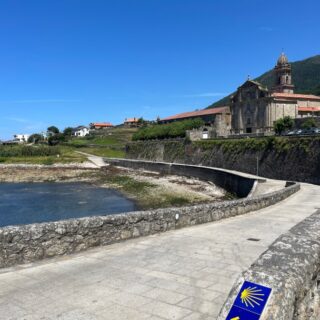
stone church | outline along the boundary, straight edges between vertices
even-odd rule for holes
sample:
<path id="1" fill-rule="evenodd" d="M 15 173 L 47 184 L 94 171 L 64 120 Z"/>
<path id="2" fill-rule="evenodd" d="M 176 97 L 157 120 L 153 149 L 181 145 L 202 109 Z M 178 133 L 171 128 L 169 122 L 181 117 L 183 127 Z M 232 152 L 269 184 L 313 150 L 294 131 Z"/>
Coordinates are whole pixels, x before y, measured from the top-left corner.
<path id="1" fill-rule="evenodd" d="M 241 86 L 237 90 L 235 94 L 231 97 L 230 109 L 231 115 L 231 134 L 243 134 L 247 133 L 262 134 L 273 132 L 273 125 L 275 121 L 286 116 L 294 118 L 309 116 L 320 116 L 320 97 L 312 95 L 298 94 L 294 94 L 294 86 L 292 82 L 292 74 L 291 65 L 283 52 L 278 60 L 274 70 L 274 85 L 270 90 L 256 81 L 248 80 Z"/>

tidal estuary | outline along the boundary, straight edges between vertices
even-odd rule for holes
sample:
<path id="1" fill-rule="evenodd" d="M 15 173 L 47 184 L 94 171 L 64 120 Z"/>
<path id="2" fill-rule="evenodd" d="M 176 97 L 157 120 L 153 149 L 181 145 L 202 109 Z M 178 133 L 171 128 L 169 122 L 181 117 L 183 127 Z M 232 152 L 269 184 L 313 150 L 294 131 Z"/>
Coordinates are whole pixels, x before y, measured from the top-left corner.
<path id="1" fill-rule="evenodd" d="M 98 187 L 88 183 L 47 183 L 0 183 L 0 227 L 12 225 L 19 225 L 55 221 L 72 218 L 78 218 L 99 215 L 105 215 L 128 212 L 137 209 L 135 203 L 131 200 L 125 197 L 118 191 L 106 188 Z"/>

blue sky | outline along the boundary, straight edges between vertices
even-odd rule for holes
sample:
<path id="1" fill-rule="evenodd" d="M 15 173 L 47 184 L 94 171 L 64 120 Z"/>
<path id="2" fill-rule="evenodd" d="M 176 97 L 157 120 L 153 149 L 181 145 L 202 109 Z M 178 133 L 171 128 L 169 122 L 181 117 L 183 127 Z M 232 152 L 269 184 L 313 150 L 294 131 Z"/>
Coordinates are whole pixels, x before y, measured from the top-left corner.
<path id="1" fill-rule="evenodd" d="M 13 133 L 30 133 L 43 131 L 50 125 L 56 125 L 61 128 L 98 121 L 109 121 L 115 124 L 121 123 L 125 117 L 143 117 L 147 119 L 153 119 L 181 112 L 203 108 L 232 91 L 246 80 L 248 73 L 254 78 L 272 67 L 283 49 L 291 61 L 300 60 L 319 53 L 320 26 L 319 22 L 320 0 L 277 0 L 79 0 L 0 0 L 0 139 L 9 139 Z"/>

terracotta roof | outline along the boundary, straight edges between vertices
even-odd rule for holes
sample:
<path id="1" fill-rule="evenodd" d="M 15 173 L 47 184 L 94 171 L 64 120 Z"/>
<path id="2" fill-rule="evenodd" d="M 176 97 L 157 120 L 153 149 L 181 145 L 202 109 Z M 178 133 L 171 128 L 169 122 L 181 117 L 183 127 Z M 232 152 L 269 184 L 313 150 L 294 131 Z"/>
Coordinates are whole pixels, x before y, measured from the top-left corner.
<path id="1" fill-rule="evenodd" d="M 272 93 L 273 98 L 274 97 L 283 98 L 303 99 L 316 100 L 320 100 L 320 96 L 312 95 L 303 94 L 285 93 Z"/>
<path id="2" fill-rule="evenodd" d="M 126 120 L 125 118 L 125 123 L 133 123 L 131 122 L 135 123 L 138 122 L 138 118 L 127 118 Z"/>
<path id="3" fill-rule="evenodd" d="M 91 126 L 100 127 L 110 127 L 114 126 L 110 123 L 108 122 L 105 122 L 101 123 L 91 123 Z"/>
<path id="4" fill-rule="evenodd" d="M 219 108 L 213 108 L 196 111 L 191 112 L 187 112 L 171 116 L 161 119 L 160 120 L 160 121 L 164 121 L 178 119 L 189 118 L 193 118 L 199 116 L 211 115 L 216 114 L 230 112 L 230 111 L 229 107 L 221 107 Z"/>
<path id="5" fill-rule="evenodd" d="M 298 111 L 313 112 L 318 112 L 320 111 L 320 107 L 298 107 Z"/>

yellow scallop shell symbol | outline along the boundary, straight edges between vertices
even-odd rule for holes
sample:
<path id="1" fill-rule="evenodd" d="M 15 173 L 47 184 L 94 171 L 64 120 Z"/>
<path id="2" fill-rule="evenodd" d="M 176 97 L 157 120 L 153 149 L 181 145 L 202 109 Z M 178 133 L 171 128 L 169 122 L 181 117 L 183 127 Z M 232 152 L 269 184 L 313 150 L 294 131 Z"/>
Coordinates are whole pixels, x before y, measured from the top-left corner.
<path id="1" fill-rule="evenodd" d="M 246 305 L 246 307 L 250 306 L 253 308 L 260 305 L 260 301 L 261 302 L 265 300 L 262 298 L 264 295 L 264 294 L 260 292 L 262 291 L 261 289 L 257 289 L 257 287 L 248 287 L 242 291 L 240 298 L 241 298 L 242 303 Z"/>

